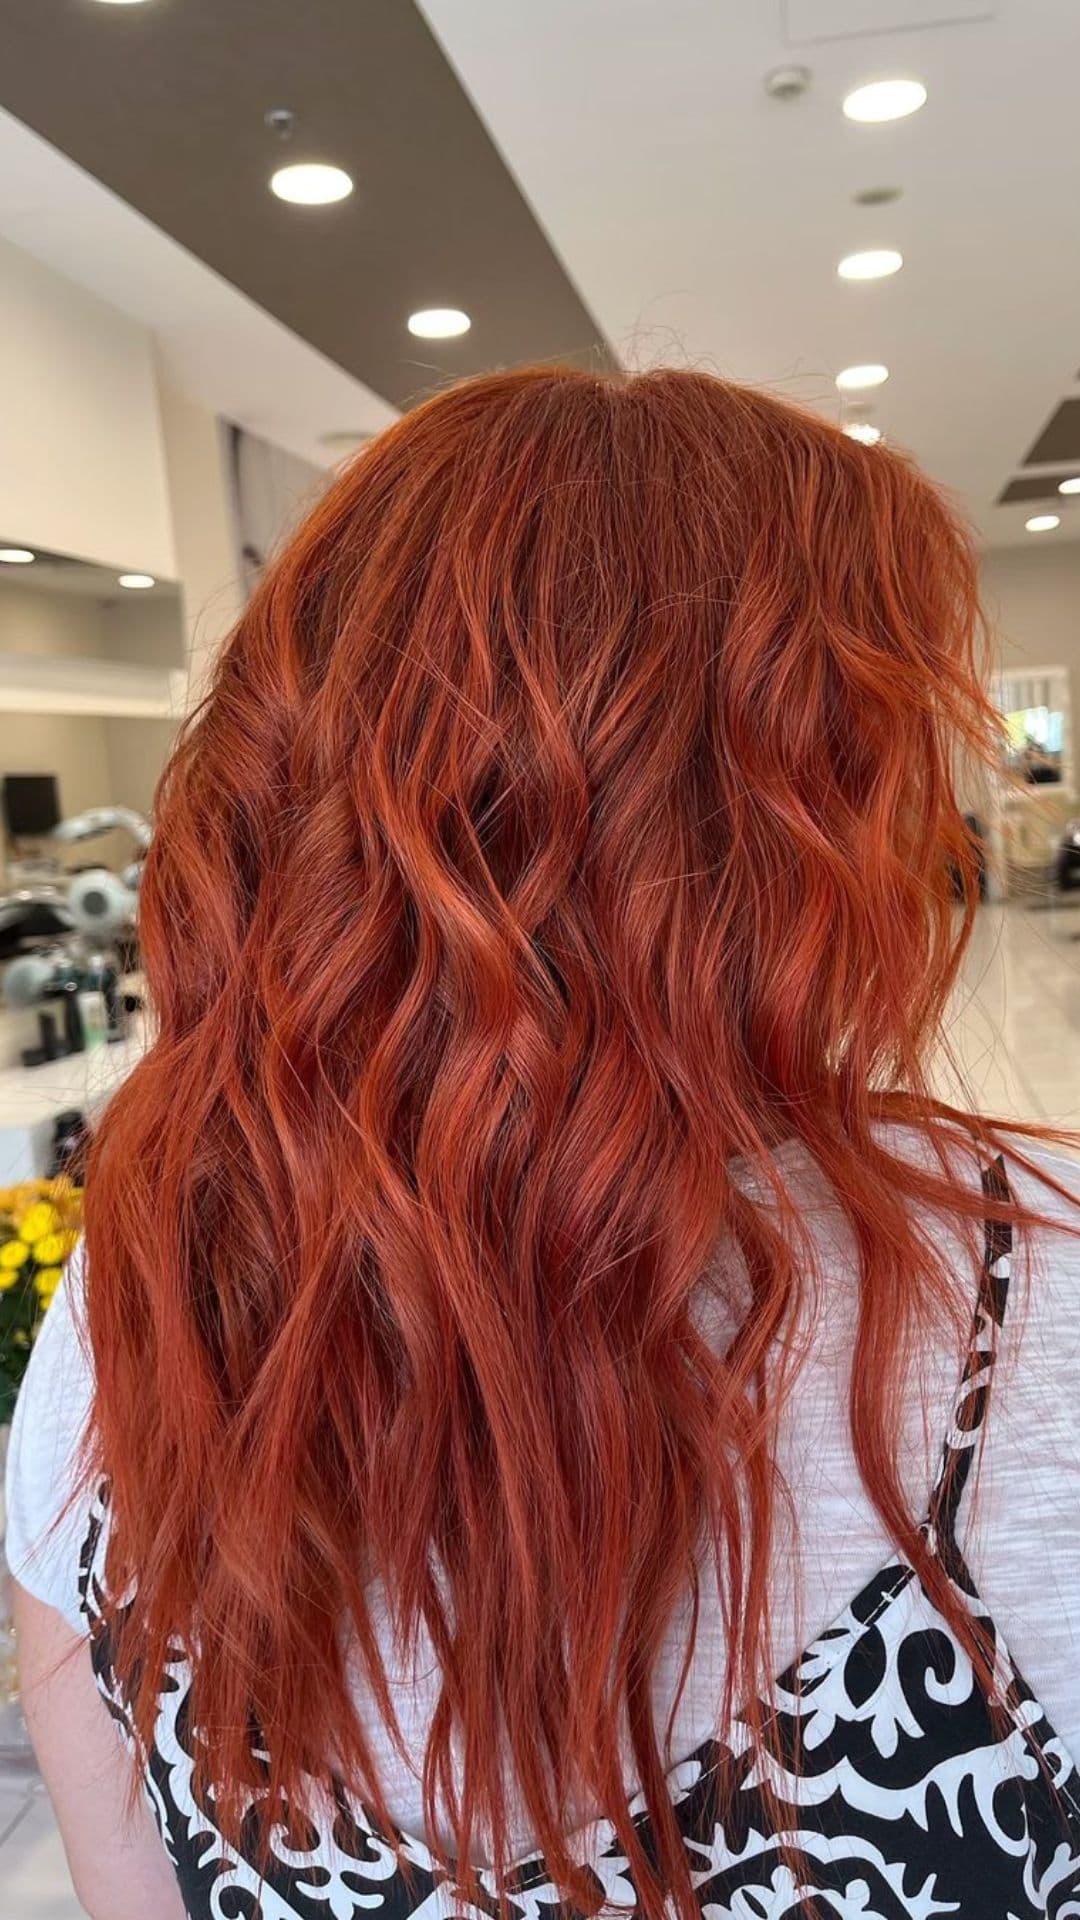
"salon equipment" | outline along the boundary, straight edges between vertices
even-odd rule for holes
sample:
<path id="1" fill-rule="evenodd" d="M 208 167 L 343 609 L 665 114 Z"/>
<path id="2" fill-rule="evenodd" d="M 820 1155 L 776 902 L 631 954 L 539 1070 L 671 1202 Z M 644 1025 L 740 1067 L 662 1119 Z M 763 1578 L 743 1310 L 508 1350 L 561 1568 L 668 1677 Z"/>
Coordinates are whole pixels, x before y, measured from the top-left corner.
<path id="1" fill-rule="evenodd" d="M 66 905 L 73 927 L 81 934 L 92 935 L 99 940 L 110 940 L 134 922 L 137 908 L 137 893 L 112 872 L 102 868 L 74 874 L 68 886 Z"/>
<path id="2" fill-rule="evenodd" d="M 42 1026 L 40 1046 L 24 1049 L 24 1064 L 36 1064 L 55 1055 L 50 1046 L 67 1053 L 122 1039 L 126 1032 L 126 1003 L 115 946 L 133 933 L 137 911 L 137 888 L 143 856 L 151 838 L 150 823 L 141 815 L 125 807 L 92 808 L 58 823 L 52 837 L 63 844 L 76 844 L 121 827 L 134 838 L 140 855 L 120 876 L 103 867 L 85 869 L 62 879 L 23 886 L 0 898 L 0 929 L 17 925 L 31 911 L 48 905 L 62 930 L 44 949 L 16 957 L 5 971 L 2 993 L 10 1006 L 29 1008 L 45 1001 L 55 1002 L 63 1028 L 62 1046 Z"/>
<path id="3" fill-rule="evenodd" d="M 59 822 L 52 831 L 52 838 L 66 844 L 77 843 L 115 829 L 124 828 L 131 834 L 142 852 L 149 846 L 152 830 L 149 821 L 142 815 L 131 809 L 120 806 L 105 806 L 88 809 Z"/>
<path id="4" fill-rule="evenodd" d="M 53 1125 L 52 1145 L 47 1177 L 67 1175 L 78 1185 L 82 1185 L 85 1169 L 85 1157 L 89 1142 L 89 1128 L 85 1114 L 79 1109 L 65 1109 L 56 1115 Z"/>
<path id="5" fill-rule="evenodd" d="M 66 893 L 60 886 L 51 882 L 42 881 L 17 887 L 0 896 L 0 930 L 6 930 L 28 920 L 38 911 L 45 910 L 63 927 L 71 927 L 73 923 L 67 905 Z"/>

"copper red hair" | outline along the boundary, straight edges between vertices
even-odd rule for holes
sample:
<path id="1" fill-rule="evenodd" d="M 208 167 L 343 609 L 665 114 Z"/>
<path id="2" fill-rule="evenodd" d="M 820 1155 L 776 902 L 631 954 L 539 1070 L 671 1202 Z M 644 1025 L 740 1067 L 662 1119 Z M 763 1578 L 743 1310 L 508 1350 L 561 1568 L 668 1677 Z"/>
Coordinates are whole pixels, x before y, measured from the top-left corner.
<path id="1" fill-rule="evenodd" d="M 907 460 L 768 396 L 685 371 L 618 379 L 544 368 L 474 380 L 435 397 L 383 435 L 340 476 L 261 583 L 166 771 L 142 896 L 142 945 L 158 1023 L 154 1044 L 108 1110 L 93 1152 L 87 1195 L 89 1317 L 96 1364 L 95 1461 L 112 1482 L 111 1580 L 136 1595 L 117 1631 L 117 1659 L 148 1734 L 167 1647 L 179 1639 L 192 1658 L 201 1774 L 234 1816 L 249 1786 L 270 1810 L 331 1764 L 385 1816 L 381 1784 L 346 1684 L 344 1621 L 388 1721 L 393 1713 L 369 1611 L 372 1578 L 385 1582 L 403 1645 L 426 1622 L 443 1676 L 423 1774 L 430 1827 L 446 1806 L 457 1857 L 507 1861 L 507 1770 L 556 1879 L 588 1905 L 564 1843 L 574 1809 L 597 1806 L 613 1817 L 652 1913 L 664 1888 L 693 1912 L 687 1862 L 664 1788 L 665 1730 L 653 1717 L 657 1654 L 705 1554 L 714 1555 L 726 1601 L 730 1706 L 752 1697 L 767 1671 L 776 1406 L 808 1273 L 796 1223 L 733 1180 L 736 1159 L 773 1179 L 771 1148 L 797 1137 L 831 1180 L 860 1248 L 862 1294 L 850 1422 L 864 1482 L 898 1551 L 939 1582 L 898 1478 L 895 1412 L 915 1334 L 953 1295 L 911 1203 L 970 1217 L 977 1185 L 895 1156 L 875 1124 L 885 1111 L 940 1136 L 925 1070 L 974 911 L 951 897 L 973 854 L 954 786 L 958 752 L 989 753 L 995 726 L 976 663 L 976 584 L 970 544 L 941 497 Z M 701 1284 L 726 1288 L 720 1243 L 741 1249 L 753 1302 L 727 1352 L 711 1350 L 691 1305 Z M 656 1826 L 655 1875 L 628 1823 L 623 1732 Z M 265 1731 L 269 1780 L 251 1762 L 251 1721 Z"/>

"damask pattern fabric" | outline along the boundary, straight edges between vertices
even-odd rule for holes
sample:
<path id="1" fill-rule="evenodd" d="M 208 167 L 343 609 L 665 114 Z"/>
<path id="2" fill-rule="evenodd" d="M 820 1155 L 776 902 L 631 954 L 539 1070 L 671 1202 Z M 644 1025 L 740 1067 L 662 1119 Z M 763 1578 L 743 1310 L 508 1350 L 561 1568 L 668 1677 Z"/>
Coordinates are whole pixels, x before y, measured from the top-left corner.
<path id="1" fill-rule="evenodd" d="M 669 1773 L 668 1782 L 704 1920 L 793 1920 L 806 1913 L 848 1920 L 1023 1920 L 1080 1915 L 1080 1783 L 1074 1763 L 1017 1670 L 978 1595 L 956 1542 L 956 1518 L 982 1424 L 1008 1288 L 1011 1236 L 1002 1225 L 989 1223 L 973 1339 L 926 1524 L 927 1537 L 956 1593 L 981 1624 L 994 1651 L 995 1699 L 990 1703 L 964 1649 L 909 1565 L 886 1565 L 776 1683 L 758 1740 L 751 1736 L 751 1716 L 737 1717 L 723 1742 L 707 1741 Z M 275 1830 L 264 1877 L 257 1871 L 253 1809 L 250 1846 L 229 1847 L 193 1784 L 188 1668 L 180 1651 L 168 1668 L 152 1750 L 144 1758 L 147 1794 L 192 1920 L 432 1920 L 497 1913 L 493 1876 L 478 1873 L 482 1897 L 469 1900 L 421 1840 L 380 1828 L 339 1790 L 312 1816 Z M 109 1501 L 103 1488 L 95 1504 L 81 1564 L 81 1589 L 99 1687 L 114 1716 L 130 1736 L 127 1708 L 111 1664 L 103 1578 Z M 581 1833 L 577 1850 L 607 1908 L 633 1915 L 639 1903 L 628 1863 L 611 1823 L 600 1821 Z M 513 1870 L 508 1901 L 519 1920 L 571 1920 L 537 1853 Z M 1004 1172 L 998 1162 L 982 1176 L 988 1195 L 1004 1192 Z M 637 1804 L 631 1809 L 648 1846 L 647 1815 Z"/>

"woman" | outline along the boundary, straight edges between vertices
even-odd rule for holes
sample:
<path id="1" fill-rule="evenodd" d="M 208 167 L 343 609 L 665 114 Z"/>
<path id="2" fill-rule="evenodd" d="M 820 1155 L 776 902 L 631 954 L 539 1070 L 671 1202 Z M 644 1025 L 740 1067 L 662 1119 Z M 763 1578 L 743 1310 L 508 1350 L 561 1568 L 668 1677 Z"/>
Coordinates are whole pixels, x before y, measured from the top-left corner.
<path id="1" fill-rule="evenodd" d="M 927 1074 L 972 918 L 976 862 L 953 785 L 960 757 L 997 751 L 978 661 L 972 556 L 947 507 L 907 462 L 768 397 L 687 372 L 614 379 L 548 368 L 470 381 L 411 413 L 348 468 L 263 581 L 165 775 L 143 892 L 142 935 L 158 1038 L 104 1117 L 89 1166 L 85 1247 L 33 1359 L 12 1451 L 11 1507 L 28 1714 L 89 1914 L 298 1917 L 622 1908 L 658 1914 L 1025 1915 L 1070 1910 L 1080 1891 L 1080 1661 L 1080 1473 L 1061 1413 L 1078 1403 L 1080 1299 L 1073 1167 L 933 1100 Z M 968 909 L 951 904 L 956 869 L 969 876 Z"/>

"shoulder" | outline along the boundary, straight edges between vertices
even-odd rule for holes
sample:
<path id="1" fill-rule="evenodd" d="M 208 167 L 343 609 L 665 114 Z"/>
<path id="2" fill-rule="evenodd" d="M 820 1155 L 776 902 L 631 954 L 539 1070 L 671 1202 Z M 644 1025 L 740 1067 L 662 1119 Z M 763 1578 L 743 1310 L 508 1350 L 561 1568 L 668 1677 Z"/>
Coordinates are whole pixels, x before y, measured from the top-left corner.
<path id="1" fill-rule="evenodd" d="M 6 1472 L 6 1524 L 4 1548 L 10 1571 L 26 1589 L 55 1608 L 73 1625 L 82 1628 L 78 1592 L 78 1562 L 88 1503 L 80 1489 L 82 1449 L 93 1400 L 93 1371 L 83 1314 L 84 1281 L 81 1245 L 72 1257 L 36 1343 L 18 1399 L 9 1442 Z"/>
<path id="2" fill-rule="evenodd" d="M 1051 1423 L 1058 1411 L 1066 1415 L 1071 1433 L 1080 1419 L 1080 1396 L 1065 1406 L 1071 1380 L 1080 1392 L 1080 1158 L 1005 1131 L 1000 1137 L 1006 1179 L 1012 1196 L 1032 1217 L 1012 1233 L 1009 1291 L 994 1394 L 999 1413 L 1007 1402 L 1014 1409 L 1035 1399 L 1041 1402 Z M 936 1147 L 907 1130 L 890 1130 L 890 1147 L 899 1155 L 927 1164 Z M 935 1238 L 948 1259 L 967 1264 L 962 1242 L 938 1224 Z M 957 1152 L 956 1171 L 976 1189 L 982 1177 L 978 1160 L 968 1151 Z"/>
<path id="3" fill-rule="evenodd" d="M 1033 1142 L 1016 1135 L 1004 1134 L 1009 1183 L 1018 1198 L 1047 1215 L 1051 1230 L 1075 1228 L 1080 1214 L 1080 1154 L 1073 1155 L 1060 1148 Z"/>

